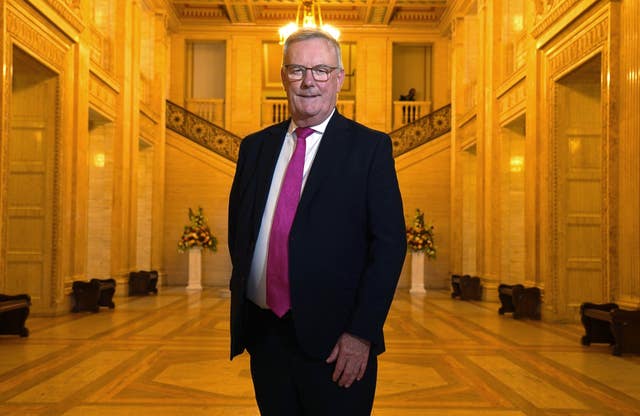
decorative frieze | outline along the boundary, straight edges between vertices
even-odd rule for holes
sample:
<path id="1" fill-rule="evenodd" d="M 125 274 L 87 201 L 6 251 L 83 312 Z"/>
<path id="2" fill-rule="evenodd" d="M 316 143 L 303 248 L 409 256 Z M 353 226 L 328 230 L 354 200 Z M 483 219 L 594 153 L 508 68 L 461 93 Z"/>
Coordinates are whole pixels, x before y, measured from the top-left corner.
<path id="1" fill-rule="evenodd" d="M 599 22 L 570 43 L 554 56 L 549 59 L 549 68 L 551 74 L 555 74 L 561 70 L 576 64 L 581 58 L 588 55 L 593 51 L 601 48 L 603 42 L 607 40 L 609 29 L 609 19 L 604 19 Z"/>
<path id="2" fill-rule="evenodd" d="M 47 4 L 78 31 L 82 31 L 84 27 L 84 24 L 80 15 L 80 9 L 79 0 L 45 0 Z"/>
<path id="3" fill-rule="evenodd" d="M 63 67 L 66 51 L 54 43 L 35 26 L 24 20 L 10 10 L 7 11 L 7 32 L 20 40 L 20 42 L 32 50 L 42 59 L 58 68 Z"/>
<path id="4" fill-rule="evenodd" d="M 565 15 L 566 12 L 581 0 L 571 0 L 559 1 L 539 0 L 537 6 L 539 14 L 538 17 L 540 20 L 533 29 L 531 33 L 536 38 L 550 27 L 552 24 Z"/>

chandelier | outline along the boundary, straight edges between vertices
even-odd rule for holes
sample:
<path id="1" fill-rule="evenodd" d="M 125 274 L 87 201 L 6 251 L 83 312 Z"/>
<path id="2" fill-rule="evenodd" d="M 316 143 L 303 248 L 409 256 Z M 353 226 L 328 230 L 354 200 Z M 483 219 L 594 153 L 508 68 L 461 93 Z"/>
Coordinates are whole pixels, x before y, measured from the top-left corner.
<path id="1" fill-rule="evenodd" d="M 280 40 L 280 44 L 284 44 L 285 40 L 293 33 L 303 28 L 319 28 L 328 33 L 338 41 L 341 32 L 336 28 L 330 25 L 323 24 L 321 15 L 320 6 L 316 0 L 302 0 L 298 6 L 295 23 L 291 22 L 279 29 Z"/>

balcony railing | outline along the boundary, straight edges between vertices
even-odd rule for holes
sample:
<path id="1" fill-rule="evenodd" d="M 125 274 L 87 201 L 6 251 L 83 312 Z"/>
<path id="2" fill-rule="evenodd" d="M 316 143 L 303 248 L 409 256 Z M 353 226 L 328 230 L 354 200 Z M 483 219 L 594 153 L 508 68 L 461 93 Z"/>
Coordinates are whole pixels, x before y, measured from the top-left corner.
<path id="1" fill-rule="evenodd" d="M 265 99 L 262 103 L 261 115 L 262 125 L 264 127 L 287 120 L 289 117 L 288 101 L 285 99 Z M 351 100 L 338 100 L 336 106 L 339 113 L 348 118 L 354 119 L 355 115 L 355 101 Z"/>
<path id="2" fill-rule="evenodd" d="M 403 126 L 414 122 L 420 118 L 425 116 L 431 112 L 431 101 L 393 101 L 393 130 L 397 129 Z"/>
<path id="3" fill-rule="evenodd" d="M 451 131 L 451 105 L 449 104 L 428 114 L 416 120 L 415 121 L 389 133 L 392 140 L 394 158 Z"/>
<path id="4" fill-rule="evenodd" d="M 186 101 L 187 110 L 219 126 L 224 126 L 224 98 L 199 99 L 191 98 Z"/>
<path id="5" fill-rule="evenodd" d="M 288 102 L 286 99 L 267 99 L 262 101 L 261 110 L 261 123 L 263 127 L 264 127 L 281 122 L 285 120 L 289 117 Z"/>

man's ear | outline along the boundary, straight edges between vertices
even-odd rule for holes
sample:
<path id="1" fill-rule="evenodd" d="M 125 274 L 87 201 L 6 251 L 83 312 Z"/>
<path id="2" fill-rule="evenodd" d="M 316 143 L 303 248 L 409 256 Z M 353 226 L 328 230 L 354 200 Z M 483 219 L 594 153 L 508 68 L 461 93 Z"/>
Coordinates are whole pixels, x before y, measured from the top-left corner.
<path id="1" fill-rule="evenodd" d="M 285 73 L 285 68 L 283 67 L 282 66 L 280 72 L 282 85 L 286 92 L 286 85 L 287 79 Z"/>
<path id="2" fill-rule="evenodd" d="M 336 83 L 337 81 L 338 85 L 337 91 L 339 92 L 341 89 L 344 82 L 345 77 L 345 73 L 344 69 L 340 69 L 336 78 Z"/>

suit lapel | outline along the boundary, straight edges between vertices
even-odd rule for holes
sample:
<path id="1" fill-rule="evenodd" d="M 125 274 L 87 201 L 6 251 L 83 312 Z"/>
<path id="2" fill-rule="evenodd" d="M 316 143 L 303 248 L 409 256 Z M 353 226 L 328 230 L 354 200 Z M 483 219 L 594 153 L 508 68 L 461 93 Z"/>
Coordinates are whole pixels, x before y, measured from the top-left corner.
<path id="1" fill-rule="evenodd" d="M 325 181 L 325 180 L 334 170 L 339 168 L 343 163 L 342 159 L 346 153 L 349 141 L 344 139 L 348 135 L 349 125 L 346 118 L 339 114 L 336 110 L 325 131 L 322 138 L 301 197 L 297 212 L 302 212 L 308 205 L 317 191 Z"/>
<path id="2" fill-rule="evenodd" d="M 258 232 L 262 217 L 276 164 L 286 135 L 286 131 L 289 121 L 267 128 L 265 140 L 263 141 L 261 155 L 258 159 L 258 165 L 255 172 L 256 176 L 256 181 L 255 208 L 253 212 L 254 235 L 257 239 Z"/>

